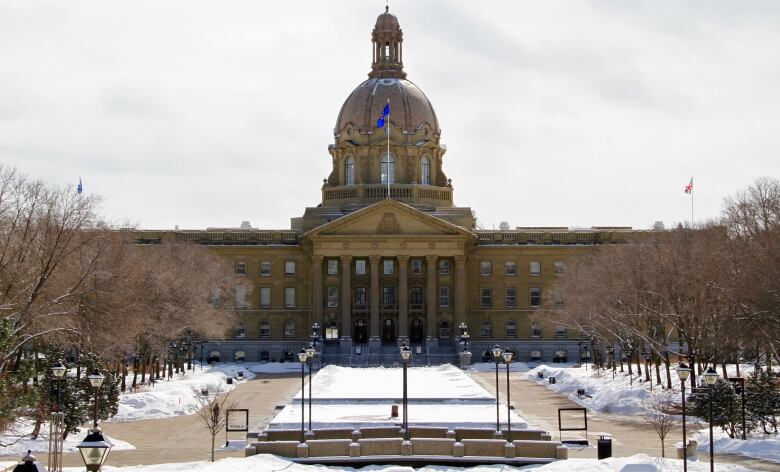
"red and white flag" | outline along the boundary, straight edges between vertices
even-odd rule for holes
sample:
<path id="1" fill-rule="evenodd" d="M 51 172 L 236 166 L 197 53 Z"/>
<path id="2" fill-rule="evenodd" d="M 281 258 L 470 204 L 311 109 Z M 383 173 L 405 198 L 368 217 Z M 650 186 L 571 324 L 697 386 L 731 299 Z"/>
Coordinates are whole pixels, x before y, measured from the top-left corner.
<path id="1" fill-rule="evenodd" d="M 684 188 L 684 192 L 687 194 L 691 194 L 693 189 L 693 177 L 691 177 L 690 181 Z"/>

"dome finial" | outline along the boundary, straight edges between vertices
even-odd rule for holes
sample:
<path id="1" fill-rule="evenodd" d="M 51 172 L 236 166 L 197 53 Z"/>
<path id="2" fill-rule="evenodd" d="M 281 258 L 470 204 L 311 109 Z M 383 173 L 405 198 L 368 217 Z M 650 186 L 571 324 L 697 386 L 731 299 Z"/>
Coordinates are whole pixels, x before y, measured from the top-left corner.
<path id="1" fill-rule="evenodd" d="M 386 0 L 386 8 L 385 13 L 389 13 L 389 0 Z"/>
<path id="2" fill-rule="evenodd" d="M 373 53 L 372 70 L 369 74 L 369 78 L 405 78 L 407 74 L 403 73 L 402 51 L 403 32 L 396 16 L 389 13 L 389 0 L 386 0 L 386 8 L 384 12 L 378 16 L 372 35 L 372 41 L 374 44 Z"/>

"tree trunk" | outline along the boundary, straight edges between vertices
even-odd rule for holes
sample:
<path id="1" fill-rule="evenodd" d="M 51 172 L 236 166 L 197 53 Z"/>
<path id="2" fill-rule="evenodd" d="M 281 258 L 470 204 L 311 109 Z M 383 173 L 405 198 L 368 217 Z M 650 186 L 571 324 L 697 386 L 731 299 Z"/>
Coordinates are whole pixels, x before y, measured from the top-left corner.
<path id="1" fill-rule="evenodd" d="M 138 365 L 137 357 L 133 356 L 133 378 L 131 386 L 131 388 L 133 391 L 135 390 L 137 385 Z"/>
<path id="2" fill-rule="evenodd" d="M 168 379 L 171 379 L 173 376 L 173 360 L 172 358 L 168 360 Z"/>
<path id="3" fill-rule="evenodd" d="M 723 362 L 722 365 L 723 378 L 726 379 L 728 379 L 728 375 L 727 366 L 725 362 Z"/>
<path id="4" fill-rule="evenodd" d="M 662 437 L 661 442 L 662 454 L 662 458 L 665 458 L 665 447 L 664 440 Z"/>
<path id="5" fill-rule="evenodd" d="M 641 364 L 640 355 L 637 355 L 635 358 L 636 365 L 637 369 L 637 374 L 640 378 L 642 375 L 642 371 Z M 634 354 L 633 351 L 632 354 Z"/>
<path id="6" fill-rule="evenodd" d="M 662 382 L 660 370 L 660 365 L 661 359 L 660 361 L 660 356 L 656 355 L 654 355 L 654 359 L 656 374 L 656 383 L 660 386 Z"/>
<path id="7" fill-rule="evenodd" d="M 667 384 L 667 389 L 672 389 L 672 383 L 670 370 L 670 361 L 669 352 L 667 349 L 664 354 L 664 359 L 665 369 Z"/>
<path id="8" fill-rule="evenodd" d="M 126 377 L 128 373 L 127 364 L 127 363 L 126 359 L 122 359 L 122 366 L 121 387 L 121 391 L 124 392 L 126 391 Z"/>
<path id="9" fill-rule="evenodd" d="M 736 364 L 736 376 L 739 377 L 741 376 L 740 371 L 740 366 L 739 355 L 737 359 L 735 366 Z"/>
<path id="10" fill-rule="evenodd" d="M 632 353 L 630 349 L 626 351 L 627 355 L 627 365 L 628 369 L 629 377 L 633 377 L 633 368 L 631 363 L 632 357 Z"/>
<path id="11" fill-rule="evenodd" d="M 146 383 L 146 353 L 143 353 L 140 359 L 141 381 L 142 385 Z"/>
<path id="12" fill-rule="evenodd" d="M 215 435 L 212 435 L 211 448 L 211 462 L 214 462 L 215 458 L 214 456 L 215 444 Z"/>
<path id="13" fill-rule="evenodd" d="M 188 346 L 187 361 L 187 370 L 192 370 L 193 347 L 193 344 L 191 340 Z"/>
<path id="14" fill-rule="evenodd" d="M 36 409 L 35 420 L 33 429 L 31 433 L 31 439 L 36 440 L 40 434 L 40 430 L 43 422 L 43 416 L 44 414 L 42 406 Z"/>
<path id="15" fill-rule="evenodd" d="M 696 385 L 696 371 L 695 366 L 696 362 L 696 358 L 694 354 L 689 355 L 689 363 L 690 371 L 689 384 L 691 388 Z"/>

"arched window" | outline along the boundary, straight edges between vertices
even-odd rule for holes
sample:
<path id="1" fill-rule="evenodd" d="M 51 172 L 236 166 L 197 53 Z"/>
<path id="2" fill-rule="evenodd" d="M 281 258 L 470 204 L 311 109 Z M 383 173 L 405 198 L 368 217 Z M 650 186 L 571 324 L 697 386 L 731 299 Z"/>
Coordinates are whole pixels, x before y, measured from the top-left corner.
<path id="1" fill-rule="evenodd" d="M 395 164 L 395 160 L 393 156 L 386 154 L 382 156 L 380 170 L 380 180 L 382 184 L 394 184 L 394 179 L 395 173 L 394 168 Z"/>
<path id="2" fill-rule="evenodd" d="M 449 338 L 450 334 L 449 324 L 447 321 L 443 321 L 440 323 L 439 336 L 441 338 Z"/>
<path id="3" fill-rule="evenodd" d="M 266 338 L 270 337 L 270 325 L 268 321 L 263 321 L 260 323 L 259 330 L 259 336 L 262 338 Z"/>
<path id="4" fill-rule="evenodd" d="M 295 324 L 293 320 L 289 319 L 285 321 L 284 326 L 284 336 L 287 337 L 294 337 L 295 335 Z"/>
<path id="5" fill-rule="evenodd" d="M 423 156 L 421 163 L 421 185 L 430 185 L 431 180 L 430 177 L 430 166 L 431 168 L 430 160 L 427 156 Z"/>
<path id="6" fill-rule="evenodd" d="M 489 320 L 485 320 L 482 324 L 481 329 L 481 336 L 484 337 L 491 337 L 492 335 L 492 325 L 490 321 Z"/>
<path id="7" fill-rule="evenodd" d="M 345 167 L 345 185 L 355 185 L 354 172 L 354 160 L 352 156 L 348 156 L 346 160 Z"/>
<path id="8" fill-rule="evenodd" d="M 517 331 L 516 322 L 513 320 L 509 320 L 506 324 L 506 336 L 509 337 L 516 337 L 517 335 Z"/>

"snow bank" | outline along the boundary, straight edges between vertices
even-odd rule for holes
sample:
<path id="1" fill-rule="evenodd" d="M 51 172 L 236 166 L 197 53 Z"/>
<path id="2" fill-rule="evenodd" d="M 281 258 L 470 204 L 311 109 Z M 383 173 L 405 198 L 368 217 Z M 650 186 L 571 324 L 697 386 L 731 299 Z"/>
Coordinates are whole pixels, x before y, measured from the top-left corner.
<path id="1" fill-rule="evenodd" d="M 715 453 L 733 454 L 780 463 L 780 435 L 776 434 L 770 435 L 755 434 L 745 440 L 737 439 L 732 439 L 719 428 L 714 428 L 713 433 L 715 441 L 714 446 Z M 694 437 L 698 443 L 697 449 L 705 452 L 709 452 L 709 430 L 705 429 L 699 431 Z"/>
<path id="2" fill-rule="evenodd" d="M 239 372 L 243 372 L 246 380 L 254 377 L 255 368 L 260 369 L 262 365 L 258 363 L 241 364 L 231 363 L 221 363 L 214 366 L 193 367 L 193 371 L 188 371 L 184 374 L 175 374 L 171 380 L 164 380 L 156 381 L 154 386 L 148 385 L 141 386 L 134 392 L 127 392 L 120 395 L 118 413 L 108 421 L 129 421 L 165 418 L 175 416 L 188 415 L 196 413 L 198 409 L 197 396 L 202 388 L 216 389 L 221 388 L 226 391 L 232 390 L 239 381 L 235 380 L 232 386 L 227 384 L 227 377 L 237 378 Z"/>
<path id="3" fill-rule="evenodd" d="M 48 441 L 49 423 L 44 423 L 41 427 L 41 433 L 37 439 L 32 439 L 23 437 L 14 443 L 10 444 L 20 437 L 20 433 L 15 435 L 11 434 L 0 437 L 0 442 L 11 445 L 0 448 L 0 454 L 5 455 L 17 455 L 21 458 L 30 450 L 39 456 L 48 452 Z M 83 440 L 86 436 L 88 428 L 82 428 L 80 432 L 68 436 L 63 446 L 64 452 L 77 452 L 76 444 Z M 33 428 L 33 422 L 27 419 L 23 419 L 16 422 L 9 430 L 18 433 L 31 431 Z M 109 438 L 114 445 L 113 450 L 132 450 L 137 449 L 132 444 L 104 435 L 104 437 Z"/>

